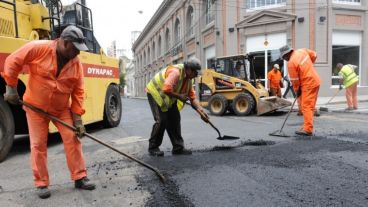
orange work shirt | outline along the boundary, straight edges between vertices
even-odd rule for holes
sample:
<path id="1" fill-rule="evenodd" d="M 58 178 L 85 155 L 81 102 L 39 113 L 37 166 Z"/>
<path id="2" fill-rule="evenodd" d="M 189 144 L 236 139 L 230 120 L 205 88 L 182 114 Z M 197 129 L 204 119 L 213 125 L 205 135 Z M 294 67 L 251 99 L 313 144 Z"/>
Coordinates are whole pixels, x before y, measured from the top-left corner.
<path id="1" fill-rule="evenodd" d="M 180 75 L 180 74 L 179 70 L 173 67 L 169 67 L 166 71 L 165 76 L 166 77 L 162 89 L 164 93 L 174 92 L 173 91 L 179 81 Z M 188 86 L 187 85 L 192 83 L 191 79 L 189 79 L 185 78 L 185 72 L 184 75 L 184 80 L 181 88 L 179 93 L 182 94 L 186 92 Z M 187 95 L 192 102 L 196 97 L 193 87 L 192 86 Z"/>
<path id="2" fill-rule="evenodd" d="M 288 62 L 288 69 L 290 80 L 292 83 L 294 90 L 297 91 L 299 87 L 310 88 L 314 88 L 320 86 L 321 82 L 320 78 L 316 70 L 313 65 L 317 57 L 317 56 L 315 51 L 304 48 L 293 51 Z"/>
<path id="3" fill-rule="evenodd" d="M 280 86 L 280 82 L 282 78 L 282 75 L 280 71 L 278 70 L 275 71 L 273 68 L 272 70 L 268 72 L 267 77 L 268 75 L 268 79 L 270 82 L 270 88 L 277 88 L 275 89 L 281 88 Z"/>
<path id="4" fill-rule="evenodd" d="M 83 72 L 82 66 L 78 57 L 76 57 L 64 65 L 58 77 L 56 77 L 57 67 L 57 63 L 56 48 L 58 40 L 42 40 L 38 41 L 33 41 L 28 43 L 8 56 L 4 65 L 4 71 L 2 74 L 7 84 L 12 87 L 16 87 L 18 82 L 18 76 L 25 66 L 28 66 L 29 72 L 29 78 L 25 94 L 24 95 L 23 100 L 47 112 L 53 113 L 57 113 L 67 109 L 70 109 L 73 113 L 81 115 L 85 113 L 83 106 L 84 95 Z"/>

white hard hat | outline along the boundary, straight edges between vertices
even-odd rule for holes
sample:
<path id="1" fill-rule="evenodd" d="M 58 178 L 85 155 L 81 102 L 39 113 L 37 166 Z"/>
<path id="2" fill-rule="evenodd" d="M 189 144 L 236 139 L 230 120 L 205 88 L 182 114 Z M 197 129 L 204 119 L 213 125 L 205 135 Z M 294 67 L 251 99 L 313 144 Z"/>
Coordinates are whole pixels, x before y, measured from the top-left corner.
<path id="1" fill-rule="evenodd" d="M 274 64 L 274 68 L 279 69 L 280 69 L 279 65 L 278 64 Z"/>

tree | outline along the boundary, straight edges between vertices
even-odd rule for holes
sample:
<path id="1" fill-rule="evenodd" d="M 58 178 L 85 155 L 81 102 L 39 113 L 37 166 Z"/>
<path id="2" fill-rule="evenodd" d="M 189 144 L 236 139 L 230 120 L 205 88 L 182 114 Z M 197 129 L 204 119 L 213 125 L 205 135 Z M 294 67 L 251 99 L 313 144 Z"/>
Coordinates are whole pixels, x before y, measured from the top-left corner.
<path id="1" fill-rule="evenodd" d="M 125 78 L 126 74 L 125 73 L 121 73 L 120 76 L 120 85 L 121 89 L 124 89 L 126 82 Z"/>

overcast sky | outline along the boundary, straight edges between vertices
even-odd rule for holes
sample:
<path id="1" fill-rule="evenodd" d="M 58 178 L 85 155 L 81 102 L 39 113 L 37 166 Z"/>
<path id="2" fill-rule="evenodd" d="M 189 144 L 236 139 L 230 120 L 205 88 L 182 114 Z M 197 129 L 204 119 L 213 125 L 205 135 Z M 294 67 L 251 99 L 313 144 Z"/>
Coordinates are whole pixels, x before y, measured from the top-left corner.
<path id="1" fill-rule="evenodd" d="M 125 49 L 127 50 L 126 54 L 131 58 L 131 31 L 142 31 L 150 19 L 161 4 L 163 0 L 90 0 L 86 0 L 87 7 L 88 7 L 92 10 L 93 18 L 93 22 L 95 35 L 101 46 L 104 50 L 111 45 L 112 41 L 116 40 L 117 44 L 117 49 Z M 66 5 L 75 2 L 75 0 L 62 0 L 63 4 Z"/>

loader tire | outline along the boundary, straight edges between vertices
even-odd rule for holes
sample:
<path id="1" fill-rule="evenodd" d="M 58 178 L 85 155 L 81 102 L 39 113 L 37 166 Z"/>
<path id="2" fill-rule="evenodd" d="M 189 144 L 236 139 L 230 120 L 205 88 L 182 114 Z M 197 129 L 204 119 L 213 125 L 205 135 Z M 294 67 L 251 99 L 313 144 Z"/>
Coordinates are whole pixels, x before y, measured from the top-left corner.
<path id="1" fill-rule="evenodd" d="M 122 106 L 121 99 L 119 91 L 118 86 L 112 85 L 110 85 L 107 90 L 105 99 L 104 110 L 104 115 L 103 122 L 104 126 L 109 128 L 118 126 L 120 122 L 122 114 Z"/>
<path id="2" fill-rule="evenodd" d="M 232 106 L 234 113 L 239 116 L 245 116 L 250 115 L 255 106 L 255 102 L 252 96 L 248 92 L 244 92 L 239 94 L 233 99 Z"/>
<path id="3" fill-rule="evenodd" d="M 0 96 L 0 147 L 0 161 L 1 163 L 5 159 L 11 148 L 13 143 L 15 126 L 13 116 L 9 106 L 8 105 L 4 100 L 2 96 Z"/>
<path id="4" fill-rule="evenodd" d="M 211 113 L 212 114 L 217 116 L 221 116 L 226 112 L 228 105 L 228 103 L 226 99 L 223 95 L 219 94 L 214 94 L 209 100 L 209 109 Z"/>

